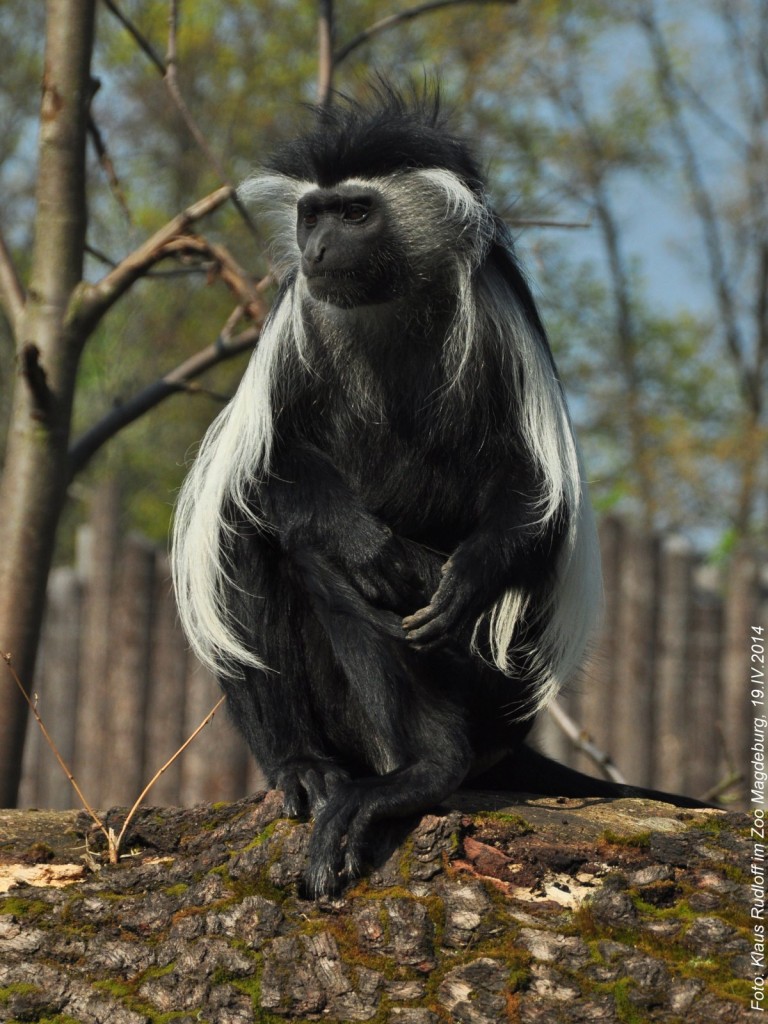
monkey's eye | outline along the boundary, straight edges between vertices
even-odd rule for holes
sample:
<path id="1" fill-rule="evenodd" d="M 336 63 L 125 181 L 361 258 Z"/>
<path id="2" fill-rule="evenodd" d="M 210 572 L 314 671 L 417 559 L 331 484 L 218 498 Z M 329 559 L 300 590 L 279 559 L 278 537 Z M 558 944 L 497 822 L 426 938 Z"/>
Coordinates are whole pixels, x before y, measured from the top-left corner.
<path id="1" fill-rule="evenodd" d="M 347 206 L 344 211 L 344 220 L 348 222 L 357 223 L 362 223 L 367 219 L 370 211 L 367 205 L 360 203 L 352 203 Z"/>
<path id="2" fill-rule="evenodd" d="M 302 224 L 306 227 L 310 228 L 316 226 L 318 222 L 318 215 L 314 212 L 309 211 L 302 215 Z"/>

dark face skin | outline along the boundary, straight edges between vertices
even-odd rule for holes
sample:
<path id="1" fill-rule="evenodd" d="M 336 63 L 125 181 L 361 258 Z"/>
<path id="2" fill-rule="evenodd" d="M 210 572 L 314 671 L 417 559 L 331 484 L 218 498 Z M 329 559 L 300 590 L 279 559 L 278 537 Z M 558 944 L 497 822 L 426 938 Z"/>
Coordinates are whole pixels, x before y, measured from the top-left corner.
<path id="1" fill-rule="evenodd" d="M 297 241 L 302 254 L 301 269 L 307 281 L 309 292 L 316 300 L 347 308 L 390 301 L 403 293 L 408 276 L 405 258 L 390 225 L 389 211 L 380 193 L 363 185 L 341 185 L 331 189 L 316 189 L 302 197 L 298 204 L 297 217 Z"/>

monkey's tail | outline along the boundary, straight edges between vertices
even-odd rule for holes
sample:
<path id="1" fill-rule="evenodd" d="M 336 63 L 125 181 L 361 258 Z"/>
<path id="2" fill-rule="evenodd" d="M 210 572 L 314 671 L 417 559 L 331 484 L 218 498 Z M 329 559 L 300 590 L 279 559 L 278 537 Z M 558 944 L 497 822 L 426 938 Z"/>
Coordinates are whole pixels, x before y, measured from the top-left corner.
<path id="1" fill-rule="evenodd" d="M 509 754 L 491 768 L 468 780 L 464 785 L 475 790 L 502 790 L 529 794 L 538 797 L 542 796 L 584 798 L 590 797 L 621 798 L 645 798 L 668 803 L 681 808 L 711 808 L 715 805 L 702 802 L 692 797 L 618 783 L 594 777 L 563 765 L 523 743 L 515 752 Z"/>

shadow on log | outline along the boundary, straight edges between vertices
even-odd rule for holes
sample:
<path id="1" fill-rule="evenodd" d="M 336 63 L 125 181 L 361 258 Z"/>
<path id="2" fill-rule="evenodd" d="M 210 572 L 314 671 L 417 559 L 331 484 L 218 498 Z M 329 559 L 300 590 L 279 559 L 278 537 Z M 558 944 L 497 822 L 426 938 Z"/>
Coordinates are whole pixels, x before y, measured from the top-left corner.
<path id="1" fill-rule="evenodd" d="M 748 886 L 743 881 L 749 857 L 747 815 L 681 810 L 646 800 L 527 799 L 509 794 L 462 793 L 422 818 L 382 826 L 375 832 L 369 872 L 338 900 L 317 903 L 302 899 L 298 888 L 310 826 L 282 818 L 281 794 L 273 792 L 231 804 L 182 809 L 143 809 L 136 818 L 119 867 L 99 865 L 100 835 L 76 812 L 0 811 L 0 1020 L 127 1024 L 246 1024 L 283 1021 L 373 1021 L 377 1024 L 464 1024 L 674 1021 L 727 1024 L 748 1020 L 752 977 Z M 112 810 L 107 823 L 119 829 L 123 812 Z"/>

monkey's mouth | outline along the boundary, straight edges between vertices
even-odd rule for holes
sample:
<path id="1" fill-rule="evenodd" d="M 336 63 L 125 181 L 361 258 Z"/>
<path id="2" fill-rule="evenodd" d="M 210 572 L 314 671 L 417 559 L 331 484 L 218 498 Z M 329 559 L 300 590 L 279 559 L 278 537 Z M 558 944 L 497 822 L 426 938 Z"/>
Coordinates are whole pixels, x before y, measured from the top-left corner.
<path id="1" fill-rule="evenodd" d="M 308 292 L 315 300 L 346 308 L 367 304 L 377 301 L 377 290 L 374 283 L 368 278 L 355 270 L 347 269 L 314 268 L 305 275 Z"/>
<path id="2" fill-rule="evenodd" d="M 354 270 L 348 269 L 313 269 L 305 274 L 307 281 L 344 281 L 357 280 L 361 278 L 360 273 Z"/>

